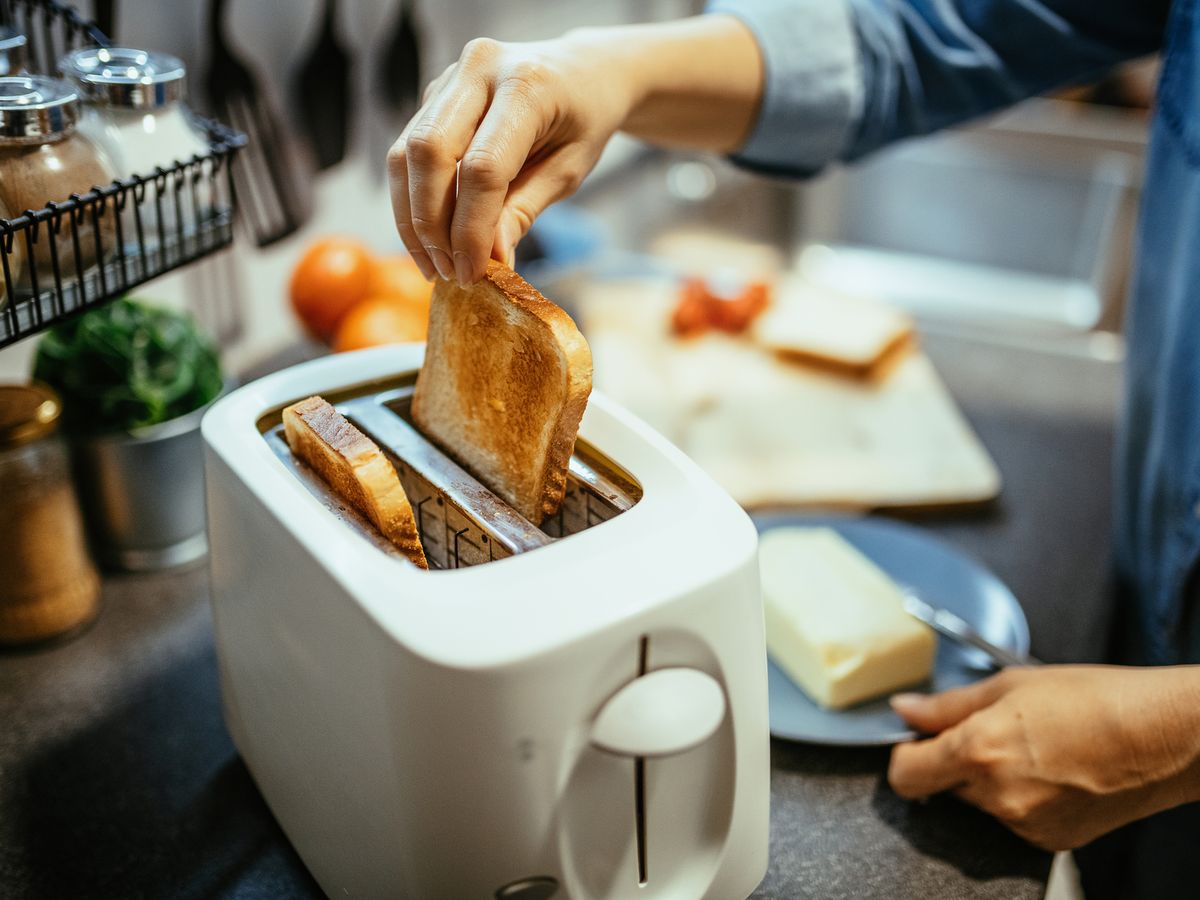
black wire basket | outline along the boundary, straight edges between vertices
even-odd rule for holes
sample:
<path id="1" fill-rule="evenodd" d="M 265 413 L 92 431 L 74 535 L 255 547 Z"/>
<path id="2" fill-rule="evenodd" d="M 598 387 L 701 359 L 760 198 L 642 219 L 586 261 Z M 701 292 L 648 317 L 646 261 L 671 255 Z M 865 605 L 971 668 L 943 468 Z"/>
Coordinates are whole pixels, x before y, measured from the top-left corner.
<path id="1" fill-rule="evenodd" d="M 246 145 L 246 137 L 214 121 L 198 118 L 209 139 L 209 152 L 67 197 L 49 198 L 42 208 L 25 210 L 13 219 L 0 218 L 0 265 L 5 289 L 0 304 L 0 349 L 127 292 L 132 288 L 210 254 L 231 244 L 236 199 L 231 171 L 235 154 Z M 57 74 L 57 61 L 69 51 L 87 46 L 110 46 L 109 38 L 73 8 L 51 0 L 0 0 L 0 22 L 27 36 L 27 69 L 36 73 Z M 50 265 L 29 265 L 28 284 L 19 286 L 14 276 L 18 259 L 40 259 Z"/>

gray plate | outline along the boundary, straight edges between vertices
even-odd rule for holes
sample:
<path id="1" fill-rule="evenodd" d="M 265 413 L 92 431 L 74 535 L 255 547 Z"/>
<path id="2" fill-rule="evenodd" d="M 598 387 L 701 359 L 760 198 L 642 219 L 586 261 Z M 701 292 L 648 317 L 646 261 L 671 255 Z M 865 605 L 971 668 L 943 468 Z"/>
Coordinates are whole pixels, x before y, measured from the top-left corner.
<path id="1" fill-rule="evenodd" d="M 983 565 L 920 528 L 884 518 L 843 518 L 784 515 L 763 515 L 754 517 L 760 532 L 779 526 L 830 526 L 883 570 L 901 587 L 910 589 L 928 603 L 957 613 L 993 643 L 1021 654 L 1029 652 L 1029 632 L 1025 616 L 1012 592 Z M 892 711 L 885 698 L 837 712 L 817 707 L 771 660 L 768 673 L 771 734 L 775 737 L 824 745 L 851 746 L 885 746 L 916 737 Z M 930 681 L 915 691 L 938 691 L 974 682 L 992 673 L 982 655 L 939 636 L 934 672 Z"/>

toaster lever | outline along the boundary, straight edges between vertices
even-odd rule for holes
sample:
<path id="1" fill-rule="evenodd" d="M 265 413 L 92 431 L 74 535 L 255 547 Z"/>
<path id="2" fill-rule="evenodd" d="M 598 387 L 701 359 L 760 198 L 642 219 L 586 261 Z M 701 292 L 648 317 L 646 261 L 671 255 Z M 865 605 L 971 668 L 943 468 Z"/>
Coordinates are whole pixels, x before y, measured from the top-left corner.
<path id="1" fill-rule="evenodd" d="M 711 675 L 693 668 L 675 667 L 656 670 L 637 678 L 622 688 L 606 702 L 597 716 L 591 732 L 591 742 L 602 750 L 630 757 L 662 757 L 681 753 L 701 744 L 714 734 L 724 719 L 726 703 L 722 687 Z"/>

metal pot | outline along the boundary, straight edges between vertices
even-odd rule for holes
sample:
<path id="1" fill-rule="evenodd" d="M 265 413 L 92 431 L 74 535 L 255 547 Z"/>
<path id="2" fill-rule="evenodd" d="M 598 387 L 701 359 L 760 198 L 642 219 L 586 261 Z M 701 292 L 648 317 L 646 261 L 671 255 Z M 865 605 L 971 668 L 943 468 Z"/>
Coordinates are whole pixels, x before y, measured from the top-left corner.
<path id="1" fill-rule="evenodd" d="M 178 566 L 203 557 L 207 551 L 204 474 L 200 423 L 210 404 L 180 417 L 146 428 L 75 439 L 72 448 L 77 483 L 94 552 L 104 565 L 129 571 L 145 571 Z"/>

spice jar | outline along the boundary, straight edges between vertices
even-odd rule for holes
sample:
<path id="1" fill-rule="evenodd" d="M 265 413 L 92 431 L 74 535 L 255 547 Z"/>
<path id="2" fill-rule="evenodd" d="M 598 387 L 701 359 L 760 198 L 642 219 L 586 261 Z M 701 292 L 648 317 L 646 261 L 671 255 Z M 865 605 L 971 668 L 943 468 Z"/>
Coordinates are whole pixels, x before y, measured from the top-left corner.
<path id="1" fill-rule="evenodd" d="M 209 140 L 185 104 L 186 69 L 182 61 L 173 55 L 130 48 L 85 48 L 70 53 L 59 62 L 62 75 L 75 86 L 86 104 L 79 128 L 107 151 L 121 177 L 153 175 L 157 166 L 165 169 L 210 153 Z M 156 197 L 156 184 L 150 183 L 140 210 L 144 238 L 149 244 L 193 234 L 198 220 L 206 218 L 212 207 L 211 186 L 203 179 L 196 183 L 194 201 L 192 180 L 179 172 L 181 191 L 168 179 L 160 197 Z M 137 241 L 135 227 L 125 227 L 126 241 Z M 163 230 L 158 230 L 160 209 Z"/>
<path id="2" fill-rule="evenodd" d="M 42 385 L 0 385 L 0 514 L 0 644 L 30 643 L 61 635 L 89 621 L 98 610 L 99 577 L 87 553 L 82 521 L 64 445 L 54 435 L 62 411 L 58 396 Z"/>
<path id="3" fill-rule="evenodd" d="M 72 193 L 85 193 L 95 186 L 111 184 L 115 175 L 111 162 L 95 143 L 75 131 L 80 109 L 77 93 L 66 82 L 42 76 L 0 77 L 0 202 L 17 216 L 28 209 L 39 210 L 49 202 L 67 200 Z M 25 271 L 15 289 L 21 293 L 32 286 L 31 271 L 36 269 L 39 291 L 54 286 L 54 259 L 51 246 L 56 244 L 59 271 L 64 283 L 94 267 L 98 261 L 95 229 L 91 210 L 85 210 L 76 223 L 70 213 L 63 214 L 56 239 L 51 233 L 49 221 L 40 223 L 32 259 L 26 258 Z M 106 258 L 115 248 L 115 221 L 109 206 L 99 220 L 101 252 Z M 16 240 L 24 241 L 27 235 L 19 233 Z"/>
<path id="4" fill-rule="evenodd" d="M 25 35 L 19 33 L 8 27 L 0 27 L 0 77 L 14 75 L 26 74 L 26 59 L 27 41 Z"/>

